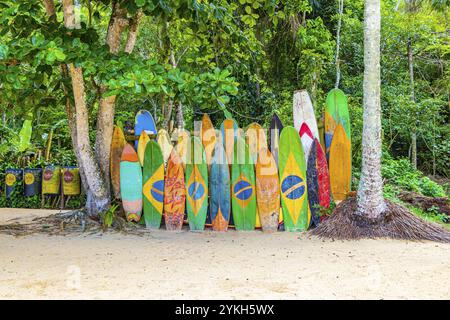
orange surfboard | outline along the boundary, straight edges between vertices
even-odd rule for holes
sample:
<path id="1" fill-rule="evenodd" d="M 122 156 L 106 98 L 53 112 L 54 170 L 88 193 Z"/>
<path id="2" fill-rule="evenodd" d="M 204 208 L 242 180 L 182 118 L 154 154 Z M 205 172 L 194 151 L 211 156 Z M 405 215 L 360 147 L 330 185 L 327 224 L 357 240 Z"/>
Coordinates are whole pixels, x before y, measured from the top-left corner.
<path id="1" fill-rule="evenodd" d="M 200 135 L 201 141 L 205 150 L 206 156 L 206 162 L 208 166 L 208 170 L 209 169 L 211 165 L 212 155 L 214 151 L 214 148 L 216 144 L 216 135 L 214 127 L 211 121 L 209 116 L 205 113 L 203 116 L 201 126 Z"/>
<path id="2" fill-rule="evenodd" d="M 346 199 L 351 187 L 351 143 L 346 134 L 344 127 L 340 123 L 336 128 L 331 143 L 329 161 L 330 189 L 334 200 L 339 201 Z"/>
<path id="3" fill-rule="evenodd" d="M 116 199 L 121 199 L 120 192 L 120 164 L 122 153 L 126 143 L 125 137 L 123 132 L 121 128 L 115 125 L 111 143 L 110 166 L 111 183 L 113 191 L 113 194 Z"/>
<path id="4" fill-rule="evenodd" d="M 256 184 L 257 202 L 259 218 L 263 232 L 264 231 L 272 232 L 277 231 L 278 227 L 280 207 L 280 190 L 277 165 L 271 153 L 266 147 L 262 149 L 260 149 L 256 164 Z"/>
<path id="5" fill-rule="evenodd" d="M 164 214 L 166 229 L 172 231 L 181 230 L 183 223 L 185 208 L 186 195 L 184 171 L 180 157 L 177 150 L 173 149 L 168 161 L 166 175 L 164 185 Z"/>

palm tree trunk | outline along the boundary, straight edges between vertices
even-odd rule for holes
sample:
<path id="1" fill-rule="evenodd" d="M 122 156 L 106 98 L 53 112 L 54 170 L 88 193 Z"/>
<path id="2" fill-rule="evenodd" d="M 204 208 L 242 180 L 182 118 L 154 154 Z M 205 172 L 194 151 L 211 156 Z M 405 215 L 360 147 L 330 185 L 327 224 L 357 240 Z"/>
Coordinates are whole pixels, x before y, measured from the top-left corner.
<path id="1" fill-rule="evenodd" d="M 363 85 L 364 97 L 364 101 L 362 151 L 362 172 L 358 190 L 357 203 L 357 214 L 361 215 L 370 220 L 376 220 L 380 218 L 386 207 L 383 197 L 383 186 L 381 174 L 381 154 L 382 150 L 381 131 L 380 81 L 380 27 L 381 23 L 380 6 L 380 0 L 365 0 L 364 23 L 364 81 Z"/>

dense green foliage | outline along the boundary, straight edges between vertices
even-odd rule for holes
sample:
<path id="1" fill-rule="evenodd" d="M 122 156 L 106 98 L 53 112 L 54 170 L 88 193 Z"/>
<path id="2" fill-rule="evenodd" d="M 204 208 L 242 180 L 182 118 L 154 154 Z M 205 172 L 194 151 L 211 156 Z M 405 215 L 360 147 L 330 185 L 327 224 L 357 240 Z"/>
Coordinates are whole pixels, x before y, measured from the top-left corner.
<path id="1" fill-rule="evenodd" d="M 133 121 L 135 111 L 145 108 L 153 112 L 160 126 L 164 120 L 164 112 L 169 100 L 182 103 L 186 128 L 192 130 L 194 121 L 200 119 L 202 112 L 209 112 L 214 123 L 218 126 L 224 117 L 234 117 L 243 128 L 254 120 L 267 126 L 273 112 L 277 112 L 286 125 L 292 124 L 292 94 L 294 90 L 307 88 L 314 103 L 317 119 L 321 117 L 327 92 L 334 87 L 336 77 L 335 56 L 336 50 L 337 0 L 145 0 L 121 1 L 131 15 L 141 8 L 144 13 L 135 50 L 132 54 L 112 55 L 104 41 L 111 11 L 110 1 L 78 1 L 76 6 L 79 28 L 68 33 L 63 24 L 60 4 L 56 2 L 58 13 L 56 21 L 49 21 L 41 1 L 3 1 L 0 5 L 0 139 L 1 173 L 7 166 L 19 166 L 30 151 L 40 150 L 40 156 L 31 157 L 28 166 L 50 164 L 75 165 L 65 111 L 65 88 L 70 88 L 70 79 L 64 78 L 60 70 L 61 63 L 73 63 L 84 68 L 91 129 L 95 128 L 98 109 L 98 95 L 118 95 L 116 106 L 116 122 Z M 450 130 L 448 125 L 450 96 L 450 49 L 448 1 L 386 0 L 382 2 L 382 97 L 384 157 L 383 174 L 387 181 L 387 193 L 394 196 L 399 187 L 431 196 L 443 196 L 443 189 L 409 166 L 410 131 L 418 130 L 418 168 L 427 174 L 449 177 Z M 351 117 L 354 173 L 360 170 L 362 119 L 363 39 L 363 0 L 345 1 L 342 23 L 340 48 L 341 88 L 348 96 Z M 408 40 L 412 44 L 415 77 L 414 84 L 416 103 L 412 102 L 407 53 Z M 32 122 L 31 142 L 17 137 L 27 120 Z M 44 161 L 45 147 L 52 131 L 51 159 Z M 101 86 L 108 88 L 104 94 L 98 90 Z M 91 130 L 91 139 L 95 139 L 95 130 Z M 24 135 L 31 132 L 24 127 Z"/>

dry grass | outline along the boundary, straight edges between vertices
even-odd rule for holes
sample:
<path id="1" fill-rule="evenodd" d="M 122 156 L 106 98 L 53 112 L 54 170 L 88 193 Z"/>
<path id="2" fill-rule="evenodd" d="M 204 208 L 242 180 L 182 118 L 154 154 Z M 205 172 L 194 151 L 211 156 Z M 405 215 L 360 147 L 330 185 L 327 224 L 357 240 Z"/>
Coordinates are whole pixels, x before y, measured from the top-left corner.
<path id="1" fill-rule="evenodd" d="M 374 238 L 387 238 L 409 240 L 426 240 L 450 243 L 450 232 L 436 224 L 426 222 L 413 214 L 401 205 L 386 200 L 387 209 L 382 219 L 376 222 L 372 222 L 354 214 L 356 210 L 356 198 L 352 197 L 340 203 L 336 208 L 332 215 L 315 229 L 311 233 L 320 237 L 351 240 L 351 239 Z"/>

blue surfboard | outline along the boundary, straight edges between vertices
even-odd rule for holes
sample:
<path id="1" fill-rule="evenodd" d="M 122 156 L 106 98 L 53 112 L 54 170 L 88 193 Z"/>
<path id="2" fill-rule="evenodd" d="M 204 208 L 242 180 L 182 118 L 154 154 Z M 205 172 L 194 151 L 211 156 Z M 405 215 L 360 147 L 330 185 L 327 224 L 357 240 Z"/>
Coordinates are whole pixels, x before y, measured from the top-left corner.
<path id="1" fill-rule="evenodd" d="M 157 131 L 155 122 L 153 117 L 149 111 L 145 110 L 142 110 L 138 111 L 135 117 L 135 136 L 138 137 L 140 136 L 141 132 L 145 130 L 147 134 L 152 135 L 157 135 Z M 135 143 L 135 149 L 137 149 L 138 144 L 138 140 L 136 140 Z"/>

